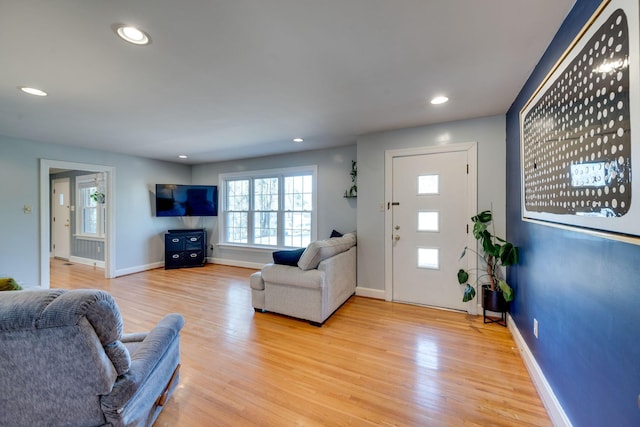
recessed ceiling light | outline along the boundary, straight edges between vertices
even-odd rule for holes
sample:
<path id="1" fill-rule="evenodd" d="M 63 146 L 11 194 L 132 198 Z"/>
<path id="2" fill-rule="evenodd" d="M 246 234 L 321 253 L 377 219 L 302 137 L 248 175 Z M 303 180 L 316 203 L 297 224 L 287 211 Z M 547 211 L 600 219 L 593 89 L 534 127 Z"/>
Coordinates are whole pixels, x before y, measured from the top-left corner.
<path id="1" fill-rule="evenodd" d="M 46 92 L 36 88 L 28 87 L 19 87 L 19 89 L 23 92 L 32 95 L 39 96 L 43 97 L 48 95 Z"/>
<path id="2" fill-rule="evenodd" d="M 435 105 L 446 103 L 448 101 L 448 97 L 444 96 L 440 96 L 433 98 L 430 102 Z"/>
<path id="3" fill-rule="evenodd" d="M 293 142 L 300 143 L 304 141 L 304 139 L 302 138 L 295 138 L 294 137 Z"/>
<path id="4" fill-rule="evenodd" d="M 119 24 L 114 24 L 113 28 L 119 37 L 128 42 L 138 45 L 146 45 L 150 43 L 150 37 L 143 31 L 135 27 Z"/>
<path id="5" fill-rule="evenodd" d="M 178 155 L 178 158 L 182 159 L 186 159 L 189 157 L 186 155 Z"/>

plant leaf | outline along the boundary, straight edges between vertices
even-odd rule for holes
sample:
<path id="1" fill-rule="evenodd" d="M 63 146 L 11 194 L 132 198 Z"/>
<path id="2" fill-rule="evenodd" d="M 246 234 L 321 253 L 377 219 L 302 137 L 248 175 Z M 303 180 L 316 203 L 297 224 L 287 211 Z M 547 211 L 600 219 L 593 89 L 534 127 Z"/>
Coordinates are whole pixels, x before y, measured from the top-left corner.
<path id="1" fill-rule="evenodd" d="M 486 230 L 486 224 L 479 222 L 475 222 L 473 229 L 473 233 L 475 238 L 479 241 L 482 237 L 482 235 Z"/>
<path id="2" fill-rule="evenodd" d="M 468 279 L 469 279 L 469 275 L 464 269 L 460 269 L 457 274 L 457 276 L 459 284 L 463 284 L 467 283 Z"/>
<path id="3" fill-rule="evenodd" d="M 486 230 L 481 235 L 483 249 L 485 253 L 494 256 L 498 256 L 500 248 L 500 245 L 494 245 L 491 238 L 491 234 Z"/>
<path id="4" fill-rule="evenodd" d="M 486 210 L 479 213 L 475 216 L 471 218 L 474 223 L 481 223 L 485 224 L 491 222 L 492 218 L 492 214 L 490 210 Z"/>
<path id="5" fill-rule="evenodd" d="M 501 279 L 498 283 L 498 287 L 500 288 L 503 293 L 504 298 L 506 302 L 512 301 L 514 297 L 513 293 L 513 289 L 508 285 L 506 281 L 502 280 Z"/>
<path id="6" fill-rule="evenodd" d="M 518 248 L 512 244 L 507 242 L 500 248 L 499 257 L 503 265 L 507 266 L 516 264 L 518 261 Z"/>
<path id="7" fill-rule="evenodd" d="M 463 296 L 463 302 L 468 302 L 472 300 L 475 297 L 476 293 L 475 289 L 471 286 L 472 285 L 467 284 Z"/>

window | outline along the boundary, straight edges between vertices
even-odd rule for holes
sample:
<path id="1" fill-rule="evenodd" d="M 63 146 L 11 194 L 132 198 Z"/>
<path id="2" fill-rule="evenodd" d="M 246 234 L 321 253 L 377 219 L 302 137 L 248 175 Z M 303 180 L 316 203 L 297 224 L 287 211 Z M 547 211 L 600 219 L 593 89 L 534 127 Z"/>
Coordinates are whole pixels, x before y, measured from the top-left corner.
<path id="1" fill-rule="evenodd" d="M 106 215 L 104 203 L 99 203 L 96 196 L 92 197 L 95 193 L 102 193 L 98 179 L 98 175 L 87 175 L 76 178 L 76 236 L 103 238 L 105 233 L 105 221 Z"/>
<path id="2" fill-rule="evenodd" d="M 315 188 L 316 166 L 299 167 L 275 171 L 263 171 L 220 175 L 222 208 L 220 234 L 220 243 L 227 244 L 266 247 L 305 247 L 315 238 Z"/>

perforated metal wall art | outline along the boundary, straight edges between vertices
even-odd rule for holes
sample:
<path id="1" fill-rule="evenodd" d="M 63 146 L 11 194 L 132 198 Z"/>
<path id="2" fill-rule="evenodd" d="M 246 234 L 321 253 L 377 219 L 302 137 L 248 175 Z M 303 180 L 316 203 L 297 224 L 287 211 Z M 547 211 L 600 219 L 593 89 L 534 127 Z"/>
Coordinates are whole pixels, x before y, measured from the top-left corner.
<path id="1" fill-rule="evenodd" d="M 614 0 L 604 4 L 522 111 L 520 119 L 521 128 L 523 216 L 533 218 L 631 234 L 638 234 L 640 227 L 630 229 L 622 222 L 607 226 L 607 219 L 620 218 L 632 212 L 633 180 L 634 152 L 640 149 L 634 143 L 640 130 L 632 129 L 632 104 L 636 101 L 637 81 L 631 81 L 639 73 L 636 68 L 638 52 L 637 33 L 638 1 Z M 631 31 L 637 36 L 633 41 Z"/>

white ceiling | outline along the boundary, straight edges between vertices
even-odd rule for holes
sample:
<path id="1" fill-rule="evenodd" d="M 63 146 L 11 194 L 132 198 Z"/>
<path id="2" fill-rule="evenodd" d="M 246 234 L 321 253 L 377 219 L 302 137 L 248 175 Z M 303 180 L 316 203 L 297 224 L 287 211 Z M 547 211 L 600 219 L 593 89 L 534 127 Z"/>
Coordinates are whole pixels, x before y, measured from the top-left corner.
<path id="1" fill-rule="evenodd" d="M 113 0 L 0 0 L 0 134 L 50 143 L 79 146 L 172 161 L 184 152 L 192 164 L 354 144 L 359 134 L 505 113 L 571 8 L 575 0 Z M 113 23 L 135 24 L 149 33 L 153 42 L 145 47 L 131 45 L 117 38 L 112 28 Z M 42 99 L 20 93 L 17 86 L 35 86 L 50 93 Z M 442 93 L 451 99 L 447 104 L 432 107 L 427 100 Z M 306 139 L 301 145 L 290 141 L 298 136 Z"/>

